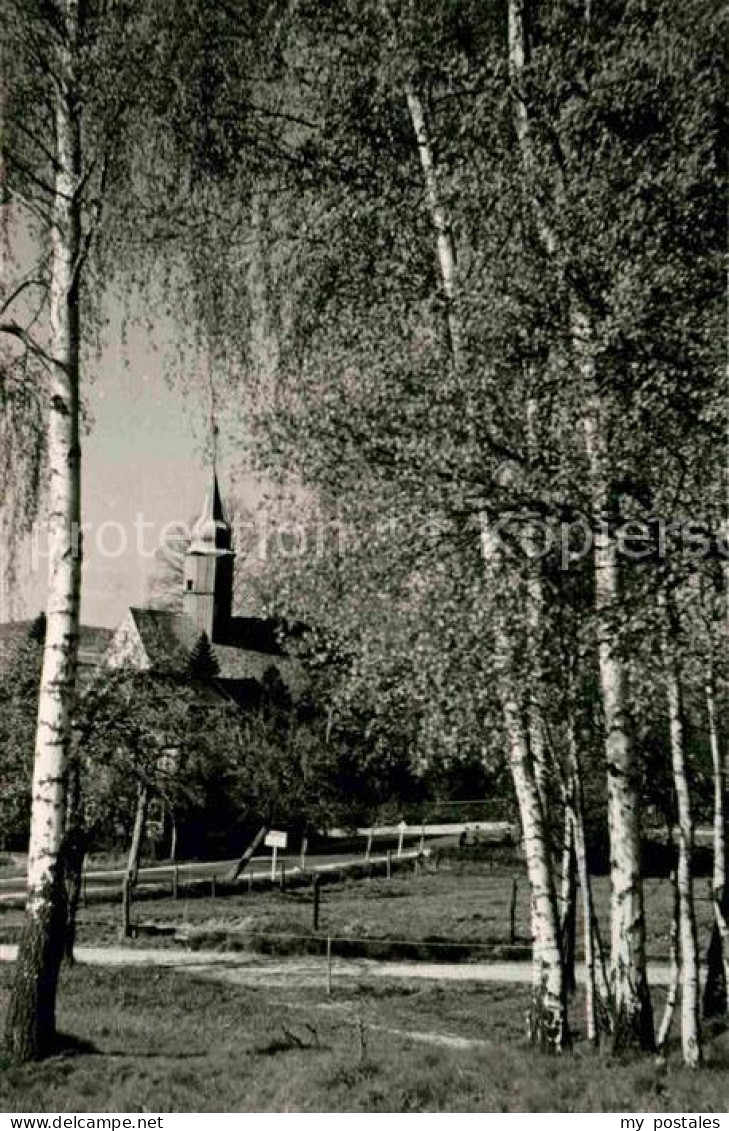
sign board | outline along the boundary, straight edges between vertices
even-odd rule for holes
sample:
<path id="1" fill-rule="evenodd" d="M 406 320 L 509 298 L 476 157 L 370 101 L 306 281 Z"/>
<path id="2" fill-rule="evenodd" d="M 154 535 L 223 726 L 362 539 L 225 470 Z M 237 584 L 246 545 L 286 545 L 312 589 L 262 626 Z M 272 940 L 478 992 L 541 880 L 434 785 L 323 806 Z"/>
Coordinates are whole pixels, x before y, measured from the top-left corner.
<path id="1" fill-rule="evenodd" d="M 285 849 L 287 846 L 287 832 L 272 830 L 266 835 L 264 843 L 268 847 Z"/>

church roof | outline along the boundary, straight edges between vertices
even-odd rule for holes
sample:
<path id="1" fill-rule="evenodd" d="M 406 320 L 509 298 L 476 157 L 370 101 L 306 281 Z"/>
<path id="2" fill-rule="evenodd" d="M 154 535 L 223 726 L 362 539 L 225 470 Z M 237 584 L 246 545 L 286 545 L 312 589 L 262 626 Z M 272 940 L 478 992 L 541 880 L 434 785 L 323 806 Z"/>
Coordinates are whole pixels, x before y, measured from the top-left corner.
<path id="1" fill-rule="evenodd" d="M 263 682 L 274 670 L 294 695 L 302 681 L 299 665 L 283 654 L 275 639 L 275 622 L 258 618 L 232 618 L 224 642 L 213 642 L 211 646 L 219 665 L 219 678 L 222 683 Z M 187 614 L 143 608 L 130 608 L 129 614 L 150 669 L 162 672 L 180 672 L 186 669 L 190 655 L 201 634 Z M 135 667 L 142 657 L 136 656 Z"/>

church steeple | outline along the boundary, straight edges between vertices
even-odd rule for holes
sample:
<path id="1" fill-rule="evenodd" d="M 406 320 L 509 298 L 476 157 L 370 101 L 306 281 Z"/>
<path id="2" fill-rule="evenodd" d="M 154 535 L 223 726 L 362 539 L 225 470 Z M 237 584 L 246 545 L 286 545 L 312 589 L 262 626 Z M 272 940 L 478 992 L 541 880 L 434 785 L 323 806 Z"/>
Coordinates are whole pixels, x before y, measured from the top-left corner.
<path id="1" fill-rule="evenodd" d="M 192 530 L 192 540 L 185 559 L 184 578 L 183 611 L 191 618 L 199 632 L 205 632 L 212 642 L 224 640 L 232 614 L 233 567 L 232 531 L 224 512 L 217 476 L 213 468 L 212 481 L 207 491 L 201 513 Z"/>

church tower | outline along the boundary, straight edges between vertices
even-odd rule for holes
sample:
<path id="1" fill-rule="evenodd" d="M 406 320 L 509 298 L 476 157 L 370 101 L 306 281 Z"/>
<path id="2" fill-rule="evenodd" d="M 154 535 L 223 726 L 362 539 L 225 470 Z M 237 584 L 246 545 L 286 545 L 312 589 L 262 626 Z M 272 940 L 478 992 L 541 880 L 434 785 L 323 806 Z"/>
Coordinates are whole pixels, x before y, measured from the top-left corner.
<path id="1" fill-rule="evenodd" d="M 224 514 L 217 477 L 213 471 L 213 481 L 206 495 L 202 512 L 192 530 L 192 540 L 185 558 L 183 608 L 200 633 L 205 632 L 211 642 L 223 642 L 227 634 L 232 614 L 232 599 L 234 554 L 231 543 L 232 537 L 231 527 Z"/>

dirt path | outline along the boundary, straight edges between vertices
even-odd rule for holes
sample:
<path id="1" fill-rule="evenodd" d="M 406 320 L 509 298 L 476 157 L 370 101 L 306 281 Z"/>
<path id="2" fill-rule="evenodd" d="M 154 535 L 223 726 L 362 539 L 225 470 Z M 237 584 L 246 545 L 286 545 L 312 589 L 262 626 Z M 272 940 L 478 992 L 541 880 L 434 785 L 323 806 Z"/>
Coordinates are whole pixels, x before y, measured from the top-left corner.
<path id="1" fill-rule="evenodd" d="M 326 959 L 311 956 L 281 959 L 252 954 L 231 953 L 212 950 L 188 951 L 117 946 L 113 947 L 77 947 L 76 961 L 92 965 L 165 967 L 232 984 L 256 986 L 288 986 L 293 981 L 298 986 L 322 985 L 327 979 Z M 531 966 L 530 962 L 500 961 L 485 963 L 440 963 L 335 958 L 332 962 L 332 979 L 339 982 L 348 981 L 364 982 L 393 979 L 425 979 L 438 981 L 523 984 L 531 981 Z M 668 964 L 650 963 L 648 970 L 649 981 L 654 985 L 668 984 Z M 3 944 L 0 948 L 0 961 L 15 961 L 17 946 Z M 578 970 L 578 981 L 583 972 Z"/>

